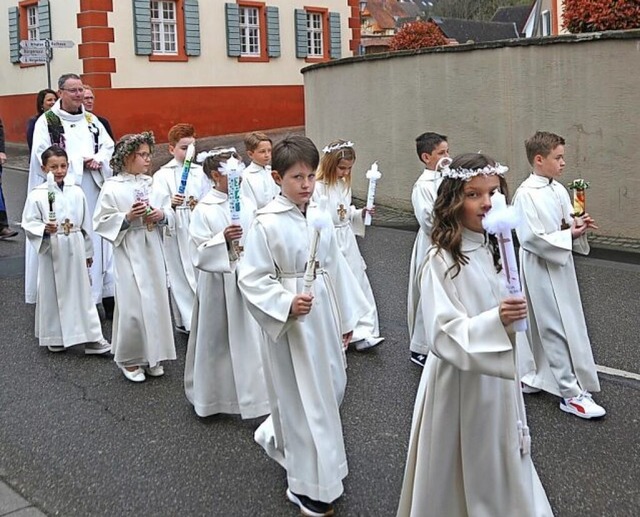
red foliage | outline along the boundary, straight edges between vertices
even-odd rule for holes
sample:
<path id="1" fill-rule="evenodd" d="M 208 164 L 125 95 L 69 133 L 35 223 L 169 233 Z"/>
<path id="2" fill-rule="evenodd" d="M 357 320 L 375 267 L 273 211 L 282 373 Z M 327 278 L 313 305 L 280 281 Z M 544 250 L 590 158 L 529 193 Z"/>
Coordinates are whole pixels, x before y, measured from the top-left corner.
<path id="1" fill-rule="evenodd" d="M 609 30 L 616 30 L 640 28 L 640 0 L 565 0 L 564 5 L 563 26 L 572 33 L 595 32 Z"/>
<path id="2" fill-rule="evenodd" d="M 404 24 L 391 40 L 389 46 L 391 50 L 417 49 L 422 48 L 446 45 L 447 41 L 441 31 L 435 23 L 423 21 L 417 21 Z"/>

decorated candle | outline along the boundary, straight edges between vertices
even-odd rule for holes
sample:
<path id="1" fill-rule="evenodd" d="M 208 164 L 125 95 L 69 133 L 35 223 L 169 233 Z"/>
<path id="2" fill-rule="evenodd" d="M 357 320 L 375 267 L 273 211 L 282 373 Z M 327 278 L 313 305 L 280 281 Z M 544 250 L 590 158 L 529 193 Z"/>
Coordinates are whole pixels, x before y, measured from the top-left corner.
<path id="1" fill-rule="evenodd" d="M 366 173 L 366 177 L 369 181 L 367 199 L 366 209 L 367 211 L 365 216 L 364 223 L 367 226 L 371 225 L 371 216 L 370 211 L 374 205 L 376 186 L 377 181 L 381 178 L 381 173 L 378 169 L 377 162 L 374 162 L 371 167 Z"/>
<path id="2" fill-rule="evenodd" d="M 56 216 L 54 208 L 55 198 L 55 180 L 54 176 L 52 172 L 47 172 L 47 178 L 48 196 L 49 212 L 48 217 L 49 221 L 56 221 Z"/>
<path id="3" fill-rule="evenodd" d="M 178 192 L 181 196 L 185 193 L 191 164 L 195 153 L 195 146 L 192 142 L 187 148 L 185 158 L 183 165 L 181 180 L 180 184 L 178 188 Z"/>
<path id="4" fill-rule="evenodd" d="M 588 182 L 583 179 L 577 179 L 568 184 L 568 186 L 573 192 L 573 201 L 574 217 L 579 217 L 585 214 L 586 208 L 586 189 L 590 186 L 589 182 Z"/>

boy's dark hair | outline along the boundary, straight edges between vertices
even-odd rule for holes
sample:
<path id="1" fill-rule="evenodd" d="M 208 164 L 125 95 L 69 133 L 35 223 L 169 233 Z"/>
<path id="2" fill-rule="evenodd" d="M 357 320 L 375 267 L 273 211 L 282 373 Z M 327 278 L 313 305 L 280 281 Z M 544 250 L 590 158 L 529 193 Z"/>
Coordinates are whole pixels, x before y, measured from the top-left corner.
<path id="1" fill-rule="evenodd" d="M 534 162 L 535 156 L 540 155 L 544 158 L 548 156 L 558 145 L 565 145 L 565 141 L 563 137 L 553 133 L 542 131 L 537 131 L 535 134 L 525 141 L 525 147 L 528 161 L 532 166 Z"/>
<path id="2" fill-rule="evenodd" d="M 218 170 L 222 164 L 232 157 L 234 157 L 240 161 L 240 155 L 235 151 L 228 150 L 228 152 L 217 154 L 214 156 L 207 156 L 202 164 L 203 170 L 207 176 L 207 177 L 212 178 L 212 172 L 219 172 Z M 210 151 L 216 151 L 225 150 L 225 147 L 215 147 Z"/>
<path id="3" fill-rule="evenodd" d="M 416 150 L 419 158 L 422 162 L 422 154 L 426 153 L 431 154 L 438 145 L 442 142 L 447 142 L 447 136 L 443 135 L 433 132 L 426 132 L 416 137 Z"/>
<path id="4" fill-rule="evenodd" d="M 176 146 L 179 141 L 183 138 L 195 138 L 196 135 L 194 126 L 192 124 L 184 123 L 178 123 L 170 128 L 168 135 L 168 141 L 171 146 Z"/>
<path id="5" fill-rule="evenodd" d="M 308 137 L 297 135 L 289 135 L 274 145 L 272 153 L 272 170 L 277 171 L 281 178 L 286 171 L 293 167 L 297 163 L 301 163 L 307 165 L 313 170 L 317 169 L 319 162 L 319 153 L 314 143 Z"/>
<path id="6" fill-rule="evenodd" d="M 43 165 L 46 165 L 48 159 L 54 156 L 59 157 L 63 157 L 68 160 L 68 155 L 64 149 L 57 145 L 52 145 L 44 151 L 41 155 L 41 161 Z"/>
<path id="7" fill-rule="evenodd" d="M 266 134 L 262 132 L 250 132 L 245 135 L 244 140 L 245 147 L 246 151 L 254 151 L 258 147 L 261 142 L 267 141 L 272 144 L 271 138 Z"/>
<path id="8" fill-rule="evenodd" d="M 56 99 L 58 98 L 56 91 L 47 88 L 39 91 L 37 95 L 36 104 L 36 110 L 37 114 L 41 114 L 45 112 L 43 111 L 42 105 L 47 94 L 51 94 L 55 95 Z"/>

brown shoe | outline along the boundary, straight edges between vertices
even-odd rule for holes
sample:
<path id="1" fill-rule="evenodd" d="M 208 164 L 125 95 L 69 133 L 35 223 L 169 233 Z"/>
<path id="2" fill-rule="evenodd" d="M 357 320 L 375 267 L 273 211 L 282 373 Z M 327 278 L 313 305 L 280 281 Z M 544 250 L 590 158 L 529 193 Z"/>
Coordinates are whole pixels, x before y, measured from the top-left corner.
<path id="1" fill-rule="evenodd" d="M 0 229 L 0 239 L 6 239 L 14 237 L 18 235 L 18 231 L 13 230 L 8 227 L 3 227 L 5 228 Z"/>

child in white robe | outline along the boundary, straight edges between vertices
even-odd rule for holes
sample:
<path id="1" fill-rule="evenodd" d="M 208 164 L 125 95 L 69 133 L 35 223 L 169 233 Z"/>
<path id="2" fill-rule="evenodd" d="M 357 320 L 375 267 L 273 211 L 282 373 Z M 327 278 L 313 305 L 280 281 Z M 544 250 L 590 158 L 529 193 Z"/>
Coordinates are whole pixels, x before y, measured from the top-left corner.
<path id="1" fill-rule="evenodd" d="M 536 365 L 536 371 L 528 374 L 523 372 L 523 390 L 527 393 L 543 390 L 561 397 L 560 409 L 584 419 L 598 418 L 605 415 L 605 409 L 594 402 L 591 393 L 600 391 L 600 385 L 588 335 L 572 255 L 573 251 L 587 255 L 590 250 L 586 233 L 588 229 L 597 229 L 594 220 L 587 214 L 574 218 L 573 209 L 567 190 L 556 180 L 561 176 L 564 166 L 564 138 L 547 132 L 538 132 L 525 142 L 528 159 L 534 171 L 519 187 L 514 196 L 514 205 L 520 208 L 525 220 L 516 230 L 521 245 L 520 252 L 523 285 L 529 304 L 528 352 L 532 355 Z"/>
<path id="2" fill-rule="evenodd" d="M 267 134 L 260 132 L 252 132 L 245 135 L 244 142 L 246 151 L 251 162 L 243 172 L 243 181 L 241 187 L 241 193 L 245 202 L 246 209 L 253 214 L 257 210 L 263 207 L 267 204 L 279 194 L 280 190 L 278 186 L 271 176 L 270 163 L 271 165 L 272 142 Z"/>
<path id="3" fill-rule="evenodd" d="M 411 361 L 420 366 L 424 366 L 429 346 L 425 341 L 424 325 L 422 319 L 422 314 L 419 308 L 420 302 L 420 274 L 423 261 L 431 244 L 432 212 L 437 193 L 441 180 L 441 174 L 438 170 L 438 162 L 449 157 L 449 145 L 446 136 L 432 132 L 426 132 L 416 137 L 416 151 L 421 162 L 425 165 L 425 169 L 414 185 L 411 198 L 415 216 L 420 226 L 413 247 L 410 265 L 407 310 L 411 357 Z"/>
<path id="4" fill-rule="evenodd" d="M 491 205 L 491 195 L 500 189 L 506 195 L 505 169 L 486 155 L 473 153 L 456 157 L 447 169 L 434 206 L 433 246 L 428 252 L 422 274 L 421 299 L 426 335 L 430 348 L 415 402 L 407 460 L 397 517 L 439 517 L 500 516 L 539 517 L 552 516 L 552 511 L 531 459 L 529 434 L 516 366 L 515 339 L 512 323 L 527 316 L 527 306 L 524 297 L 505 297 L 506 289 L 495 238 L 484 233 L 482 222 Z"/>
<path id="5" fill-rule="evenodd" d="M 237 265 L 241 258 L 233 244 L 242 237 L 242 226 L 231 223 L 228 196 L 228 178 L 224 166 L 230 157 L 241 160 L 237 152 L 219 147 L 202 155 L 204 170 L 215 186 L 198 204 L 192 214 L 189 231 L 193 264 L 199 270 L 197 291 L 193 311 L 193 324 L 188 343 L 184 378 L 186 395 L 198 415 L 204 417 L 218 413 L 239 414 L 244 418 L 255 418 L 269 413 L 269 404 L 260 355 L 261 332 L 254 318 L 250 315 L 237 285 Z"/>
<path id="6" fill-rule="evenodd" d="M 336 239 L 339 247 L 357 281 L 357 285 L 363 292 L 369 304 L 367 314 L 356 324 L 351 341 L 359 352 L 379 345 L 385 338 L 380 337 L 377 307 L 371 286 L 366 274 L 366 265 L 360 253 L 356 239 L 356 235 L 363 237 L 365 233 L 364 219 L 367 212 L 367 208 L 357 209 L 351 202 L 351 173 L 356 157 L 352 142 L 337 140 L 324 148 L 318 171 L 317 180 L 313 196 L 316 202 L 323 196 L 327 197 L 329 210 L 336 232 Z M 372 216 L 376 210 L 372 209 Z"/>
<path id="7" fill-rule="evenodd" d="M 311 202 L 319 156 L 316 146 L 306 137 L 290 136 L 277 143 L 273 153 L 273 177 L 281 188 L 281 195 L 258 211 L 245 243 L 245 255 L 239 265 L 239 286 L 251 312 L 266 335 L 262 347 L 263 363 L 270 401 L 271 416 L 256 432 L 255 437 L 268 454 L 286 469 L 288 485 L 286 496 L 307 515 L 332 515 L 332 502 L 343 493 L 342 479 L 348 474 L 339 410 L 346 384 L 343 347 L 348 344 L 355 324 L 366 311 L 367 304 L 360 290 L 352 291 L 353 275 L 339 250 L 332 226 L 322 230 L 317 250 L 315 274 L 311 294 L 303 294 L 303 278 L 315 229 L 307 220 L 307 213 L 318 208 Z"/>
<path id="8" fill-rule="evenodd" d="M 165 373 L 161 362 L 176 359 L 162 246 L 159 226 L 165 224 L 173 227 L 173 214 L 167 198 L 165 205 L 160 205 L 150 196 L 152 179 L 148 174 L 154 141 L 152 132 L 123 136 L 118 143 L 111 161 L 114 176 L 106 181 L 101 192 L 94 216 L 95 231 L 114 245 L 116 306 L 114 315 L 112 343 L 115 361 L 127 379 L 133 382 L 143 382 L 147 376 L 159 377 Z"/>
<path id="9" fill-rule="evenodd" d="M 41 347 L 46 345 L 51 352 L 65 351 L 69 347 L 85 343 L 85 355 L 110 353 L 111 345 L 104 339 L 97 310 L 93 301 L 87 268 L 91 265 L 93 252 L 91 219 L 86 198 L 81 188 L 73 184 L 72 180 L 65 183 L 68 169 L 68 160 L 66 152 L 58 146 L 51 146 L 41 154 L 43 174 L 49 177 L 49 181 L 35 187 L 28 195 L 22 217 L 22 226 L 38 257 L 38 274 L 35 319 L 35 333 Z M 49 218 L 55 214 L 55 220 Z"/>
<path id="10" fill-rule="evenodd" d="M 152 187 L 156 198 L 168 198 L 175 217 L 175 231 L 164 231 L 163 242 L 167 270 L 169 278 L 171 299 L 176 328 L 179 332 L 188 333 L 191 327 L 192 310 L 195 296 L 197 278 L 189 253 L 189 224 L 192 212 L 200 199 L 209 192 L 211 186 L 200 165 L 192 163 L 189 171 L 184 195 L 179 193 L 183 171 L 184 162 L 189 145 L 195 145 L 195 128 L 190 124 L 181 123 L 173 126 L 168 133 L 169 151 L 174 158 L 163 166 L 154 174 Z"/>

